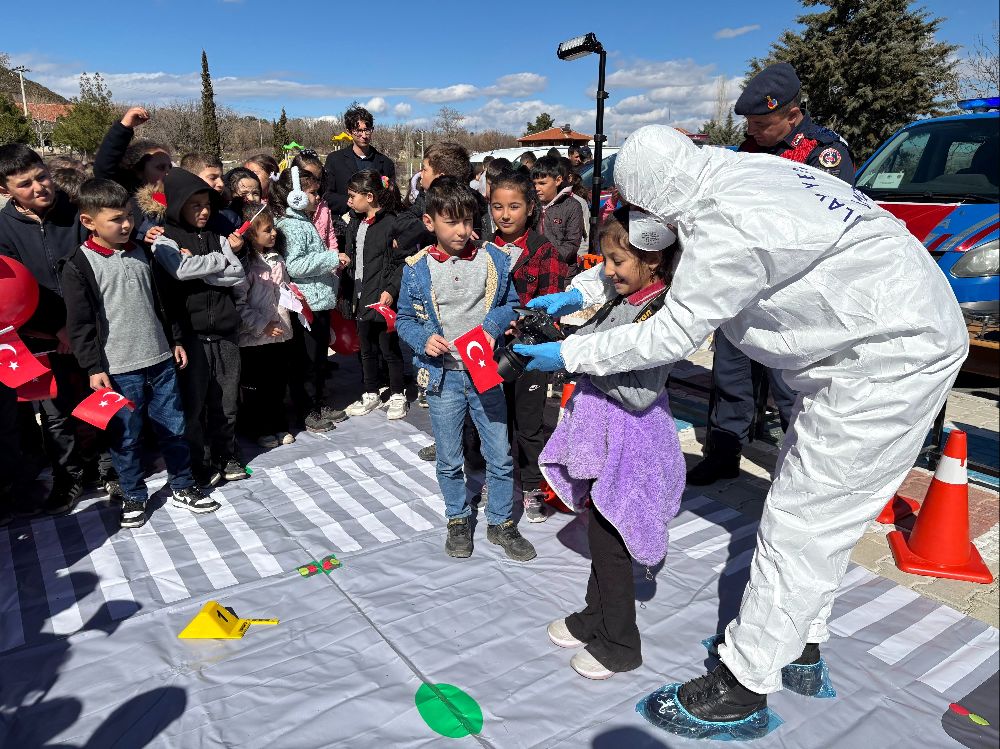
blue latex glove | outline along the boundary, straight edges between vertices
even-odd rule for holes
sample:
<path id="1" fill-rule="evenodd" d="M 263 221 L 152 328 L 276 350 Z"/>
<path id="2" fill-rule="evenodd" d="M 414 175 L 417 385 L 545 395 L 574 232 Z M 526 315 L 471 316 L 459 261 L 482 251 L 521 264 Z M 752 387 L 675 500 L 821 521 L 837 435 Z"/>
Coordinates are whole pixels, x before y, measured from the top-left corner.
<path id="1" fill-rule="evenodd" d="M 565 363 L 560 352 L 561 344 L 556 341 L 533 345 L 517 344 L 513 346 L 514 353 L 531 358 L 526 367 L 526 371 L 556 371 L 565 369 Z M 548 297 L 562 296 L 562 294 L 555 294 Z"/>
<path id="2" fill-rule="evenodd" d="M 585 304 L 580 290 L 574 288 L 569 291 L 546 295 L 530 300 L 526 306 L 532 309 L 542 309 L 551 316 L 557 317 L 581 310 Z"/>

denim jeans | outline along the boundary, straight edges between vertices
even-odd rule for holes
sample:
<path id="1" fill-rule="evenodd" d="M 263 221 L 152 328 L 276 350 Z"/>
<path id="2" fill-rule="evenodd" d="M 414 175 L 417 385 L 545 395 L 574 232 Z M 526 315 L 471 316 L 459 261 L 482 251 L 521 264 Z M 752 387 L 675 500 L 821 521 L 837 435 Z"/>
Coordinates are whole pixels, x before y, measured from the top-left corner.
<path id="1" fill-rule="evenodd" d="M 507 426 L 506 405 L 503 388 L 495 387 L 483 394 L 477 393 L 467 373 L 463 371 L 447 370 L 444 374 L 440 393 L 426 393 L 437 451 L 436 473 L 446 506 L 446 516 L 450 519 L 470 516 L 471 510 L 467 503 L 464 472 L 463 423 L 468 411 L 479 434 L 486 467 L 488 494 L 486 516 L 489 524 L 500 524 L 511 518 L 512 512 L 513 470 Z"/>
<path id="2" fill-rule="evenodd" d="M 136 405 L 133 411 L 124 408 L 119 411 L 109 425 L 112 437 L 112 454 L 123 494 L 128 499 L 145 502 L 148 497 L 141 461 L 142 434 L 144 422 L 148 414 L 167 468 L 170 489 L 176 491 L 194 486 L 189 448 L 185 438 L 185 419 L 173 359 L 133 372 L 110 375 L 114 389 Z"/>

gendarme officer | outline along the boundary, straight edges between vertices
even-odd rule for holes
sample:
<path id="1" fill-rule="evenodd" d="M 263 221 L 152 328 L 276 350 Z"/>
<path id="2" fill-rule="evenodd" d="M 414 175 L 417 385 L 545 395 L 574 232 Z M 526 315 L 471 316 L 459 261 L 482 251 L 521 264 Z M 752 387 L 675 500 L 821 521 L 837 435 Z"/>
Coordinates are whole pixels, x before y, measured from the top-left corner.
<path id="1" fill-rule="evenodd" d="M 801 104 L 801 83 L 793 67 L 787 63 L 778 63 L 765 68 L 750 81 L 736 102 L 735 113 L 747 117 L 747 135 L 739 151 L 767 153 L 818 168 L 849 183 L 853 181 L 855 170 L 847 144 L 839 135 L 814 123 Z M 688 473 L 688 484 L 699 486 L 738 476 L 742 449 L 749 441 L 756 411 L 756 398 L 764 375 L 768 377 L 771 395 L 779 411 L 783 429 L 787 427 L 796 395 L 786 384 L 778 371 L 765 368 L 747 357 L 730 343 L 720 329 L 715 332 L 715 352 L 713 368 L 713 391 L 710 398 L 709 425 L 704 459 Z"/>

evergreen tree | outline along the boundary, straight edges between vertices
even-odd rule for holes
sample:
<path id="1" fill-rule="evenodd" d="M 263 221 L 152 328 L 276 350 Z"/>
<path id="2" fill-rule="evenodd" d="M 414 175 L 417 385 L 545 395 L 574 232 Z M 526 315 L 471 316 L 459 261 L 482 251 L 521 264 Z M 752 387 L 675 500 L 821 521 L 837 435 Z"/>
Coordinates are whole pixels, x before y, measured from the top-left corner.
<path id="1" fill-rule="evenodd" d="M 273 122 L 272 146 L 276 157 L 279 161 L 283 159 L 285 154 L 283 146 L 290 142 L 290 137 L 288 129 L 288 119 L 284 108 L 282 108 L 280 117 L 277 122 Z"/>
<path id="2" fill-rule="evenodd" d="M 867 158 L 879 144 L 900 127 L 920 116 L 936 116 L 947 109 L 940 98 L 955 87 L 956 71 L 955 46 L 934 40 L 943 18 L 932 18 L 921 8 L 911 9 L 909 0 L 800 0 L 805 7 L 825 7 L 796 18 L 803 31 L 786 30 L 772 46 L 767 58 L 750 60 L 751 76 L 768 64 L 782 60 L 794 65 L 803 85 L 803 92 L 810 114 L 821 124 L 838 132 L 849 143 L 857 164 Z"/>
<path id="3" fill-rule="evenodd" d="M 720 146 L 739 145 L 745 138 L 745 131 L 743 127 L 735 124 L 732 109 L 727 112 L 726 119 L 721 123 L 714 119 L 708 121 L 700 128 L 700 133 L 709 135 L 709 144 Z"/>
<path id="4" fill-rule="evenodd" d="M 214 92 L 211 77 L 209 70 L 206 52 L 203 49 L 201 58 L 202 68 L 202 107 L 203 149 L 207 154 L 221 158 L 221 142 L 214 98 Z"/>
<path id="5" fill-rule="evenodd" d="M 118 115 L 111 101 L 111 94 L 100 75 L 95 73 L 92 77 L 83 72 L 80 78 L 80 95 L 72 99 L 73 109 L 66 115 L 57 120 L 52 137 L 53 143 L 68 146 L 74 150 L 89 154 L 94 153 Z"/>
<path id="6" fill-rule="evenodd" d="M 548 113 L 543 112 L 537 116 L 534 123 L 527 123 L 526 130 L 526 135 L 534 134 L 554 127 L 554 120 Z"/>
<path id="7" fill-rule="evenodd" d="M 31 145 L 35 143 L 36 139 L 29 122 L 24 116 L 22 108 L 16 105 L 4 95 L 0 93 L 0 145 L 11 143 L 21 143 Z"/>

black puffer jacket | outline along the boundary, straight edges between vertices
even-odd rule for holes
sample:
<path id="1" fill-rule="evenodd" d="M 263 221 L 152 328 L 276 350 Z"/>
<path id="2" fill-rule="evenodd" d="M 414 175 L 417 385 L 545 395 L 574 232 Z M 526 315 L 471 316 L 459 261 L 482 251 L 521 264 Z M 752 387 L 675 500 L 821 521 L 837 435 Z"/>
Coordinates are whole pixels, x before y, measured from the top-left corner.
<path id="1" fill-rule="evenodd" d="M 178 323 L 184 334 L 237 341 L 241 319 L 237 308 L 233 289 L 208 284 L 201 280 L 180 281 L 170 275 L 158 262 L 155 267 L 156 282 L 162 293 L 169 317 Z M 221 251 L 221 236 L 207 228 L 199 231 L 181 219 L 181 209 L 187 200 L 199 192 L 208 192 L 215 214 L 221 205 L 221 197 L 199 177 L 181 168 L 174 168 L 164 179 L 164 189 L 167 203 L 164 225 L 164 235 L 195 255 L 204 255 Z"/>
<path id="2" fill-rule="evenodd" d="M 398 301 L 403 265 L 410 252 L 409 248 L 393 247 L 393 243 L 402 234 L 409 234 L 416 230 L 418 222 L 412 215 L 406 212 L 395 214 L 378 211 L 373 222 L 368 228 L 365 240 L 362 269 L 363 276 L 359 299 L 354 280 L 358 252 L 357 241 L 358 231 L 363 219 L 357 214 L 353 214 L 347 230 L 347 240 L 345 252 L 351 259 L 351 263 L 344 271 L 341 284 L 343 298 L 350 300 L 352 314 L 358 319 L 368 321 L 384 319 L 376 312 L 365 307 L 377 303 L 384 290 L 393 297 L 393 309 Z"/>

